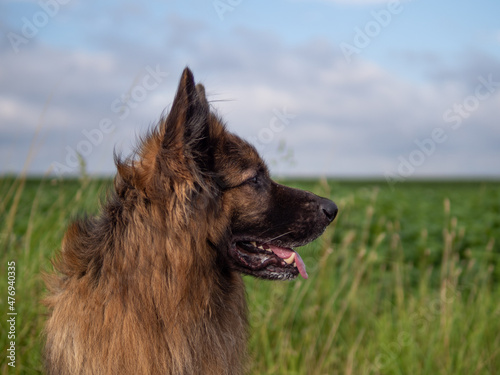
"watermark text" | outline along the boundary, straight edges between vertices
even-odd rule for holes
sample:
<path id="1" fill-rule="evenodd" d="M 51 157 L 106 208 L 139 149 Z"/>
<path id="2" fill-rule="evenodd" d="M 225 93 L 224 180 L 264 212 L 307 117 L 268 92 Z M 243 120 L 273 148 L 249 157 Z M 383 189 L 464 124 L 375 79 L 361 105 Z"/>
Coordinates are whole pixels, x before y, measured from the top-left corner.
<path id="1" fill-rule="evenodd" d="M 8 330 L 7 335 L 8 340 L 7 347 L 8 347 L 7 352 L 8 366 L 12 367 L 16 367 L 16 319 L 17 315 L 16 308 L 16 301 L 15 297 L 16 293 L 16 265 L 15 261 L 8 261 L 7 264 L 7 315 Z"/>

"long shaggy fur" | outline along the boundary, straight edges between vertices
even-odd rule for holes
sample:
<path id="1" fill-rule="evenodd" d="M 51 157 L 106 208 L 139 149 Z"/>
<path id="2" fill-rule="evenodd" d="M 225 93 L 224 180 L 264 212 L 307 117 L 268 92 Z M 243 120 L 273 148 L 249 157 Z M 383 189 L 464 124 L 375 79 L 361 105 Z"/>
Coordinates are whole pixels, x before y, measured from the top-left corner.
<path id="1" fill-rule="evenodd" d="M 70 225 L 63 240 L 62 249 L 54 264 L 56 273 L 46 278 L 50 293 L 45 301 L 51 312 L 46 325 L 45 361 L 48 374 L 103 374 L 238 375 L 244 372 L 247 313 L 242 273 L 271 280 L 289 280 L 301 275 L 307 277 L 304 263 L 293 247 L 301 246 L 318 237 L 336 216 L 337 208 L 333 202 L 310 193 L 280 185 L 271 180 L 265 164 L 251 145 L 227 131 L 219 119 L 211 112 L 201 84 L 196 86 L 191 71 L 185 69 L 170 112 L 142 141 L 134 157 L 125 160 L 115 157 L 117 168 L 113 191 L 97 217 L 77 220 Z"/>
<path id="2" fill-rule="evenodd" d="M 50 294 L 45 301 L 52 311 L 46 326 L 46 361 L 48 374 L 232 374 L 241 374 L 246 340 L 246 310 L 244 286 L 240 274 L 231 270 L 216 248 L 219 243 L 229 242 L 227 228 L 230 219 L 221 207 L 217 193 L 220 188 L 211 176 L 210 169 L 214 156 L 206 143 L 210 121 L 213 132 L 221 134 L 226 130 L 208 110 L 201 85 L 195 91 L 191 72 L 185 71 L 170 114 L 143 140 L 135 160 L 116 161 L 118 170 L 113 191 L 98 217 L 78 220 L 71 224 L 64 238 L 61 253 L 54 263 L 57 274 L 46 278 Z"/>

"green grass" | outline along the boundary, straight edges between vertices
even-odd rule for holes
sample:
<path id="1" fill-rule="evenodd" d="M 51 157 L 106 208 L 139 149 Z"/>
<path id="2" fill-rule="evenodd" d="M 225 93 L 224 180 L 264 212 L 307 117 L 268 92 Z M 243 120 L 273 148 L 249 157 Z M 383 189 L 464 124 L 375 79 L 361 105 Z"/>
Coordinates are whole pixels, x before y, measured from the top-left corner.
<path id="1" fill-rule="evenodd" d="M 288 181 L 288 183 L 334 199 L 340 207 L 339 217 L 320 239 L 299 250 L 308 268 L 309 279 L 290 282 L 270 282 L 246 278 L 251 323 L 250 374 L 413 374 L 497 374 L 500 366 L 500 182 L 415 182 L 396 185 L 394 190 L 383 182 Z M 34 374 L 42 372 L 41 356 L 42 332 L 46 311 L 40 304 L 44 289 L 40 271 L 50 269 L 50 258 L 58 248 L 69 220 L 80 212 L 95 213 L 110 184 L 110 180 L 47 180 L 4 178 L 0 181 L 0 312 L 2 319 L 0 335 L 0 373 Z M 7 261 L 16 261 L 17 359 L 14 371 L 7 366 Z"/>

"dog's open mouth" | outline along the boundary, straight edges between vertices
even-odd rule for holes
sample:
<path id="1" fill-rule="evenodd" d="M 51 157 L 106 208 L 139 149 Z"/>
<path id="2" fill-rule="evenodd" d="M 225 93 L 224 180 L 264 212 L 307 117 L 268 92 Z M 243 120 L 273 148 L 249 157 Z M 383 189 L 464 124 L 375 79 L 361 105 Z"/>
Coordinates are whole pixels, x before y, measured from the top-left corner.
<path id="1" fill-rule="evenodd" d="M 289 280 L 295 278 L 300 274 L 304 279 L 308 278 L 304 262 L 298 253 L 291 248 L 277 246 L 270 243 L 264 243 L 253 241 L 238 241 L 232 244 L 230 252 L 236 267 L 240 272 L 261 278 L 277 280 Z"/>

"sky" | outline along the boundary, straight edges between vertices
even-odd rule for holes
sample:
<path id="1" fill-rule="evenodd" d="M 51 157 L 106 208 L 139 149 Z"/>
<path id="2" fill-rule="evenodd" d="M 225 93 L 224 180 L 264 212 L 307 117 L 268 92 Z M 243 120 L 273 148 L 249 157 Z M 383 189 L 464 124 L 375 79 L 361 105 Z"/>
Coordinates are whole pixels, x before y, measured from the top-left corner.
<path id="1" fill-rule="evenodd" d="M 169 110 L 183 67 L 190 66 L 198 82 L 204 83 L 212 109 L 224 118 L 228 129 L 256 145 L 275 176 L 381 177 L 392 183 L 415 178 L 500 178 L 500 2 L 493 0 L 392 1 L 370 0 L 285 0 L 268 1 L 230 0 L 112 1 L 86 2 L 79 0 L 3 0 L 0 9 L 0 174 L 25 172 L 38 175 L 51 174 L 65 177 L 81 173 L 80 155 L 89 174 L 114 175 L 113 152 L 131 154 L 139 138 Z"/>

